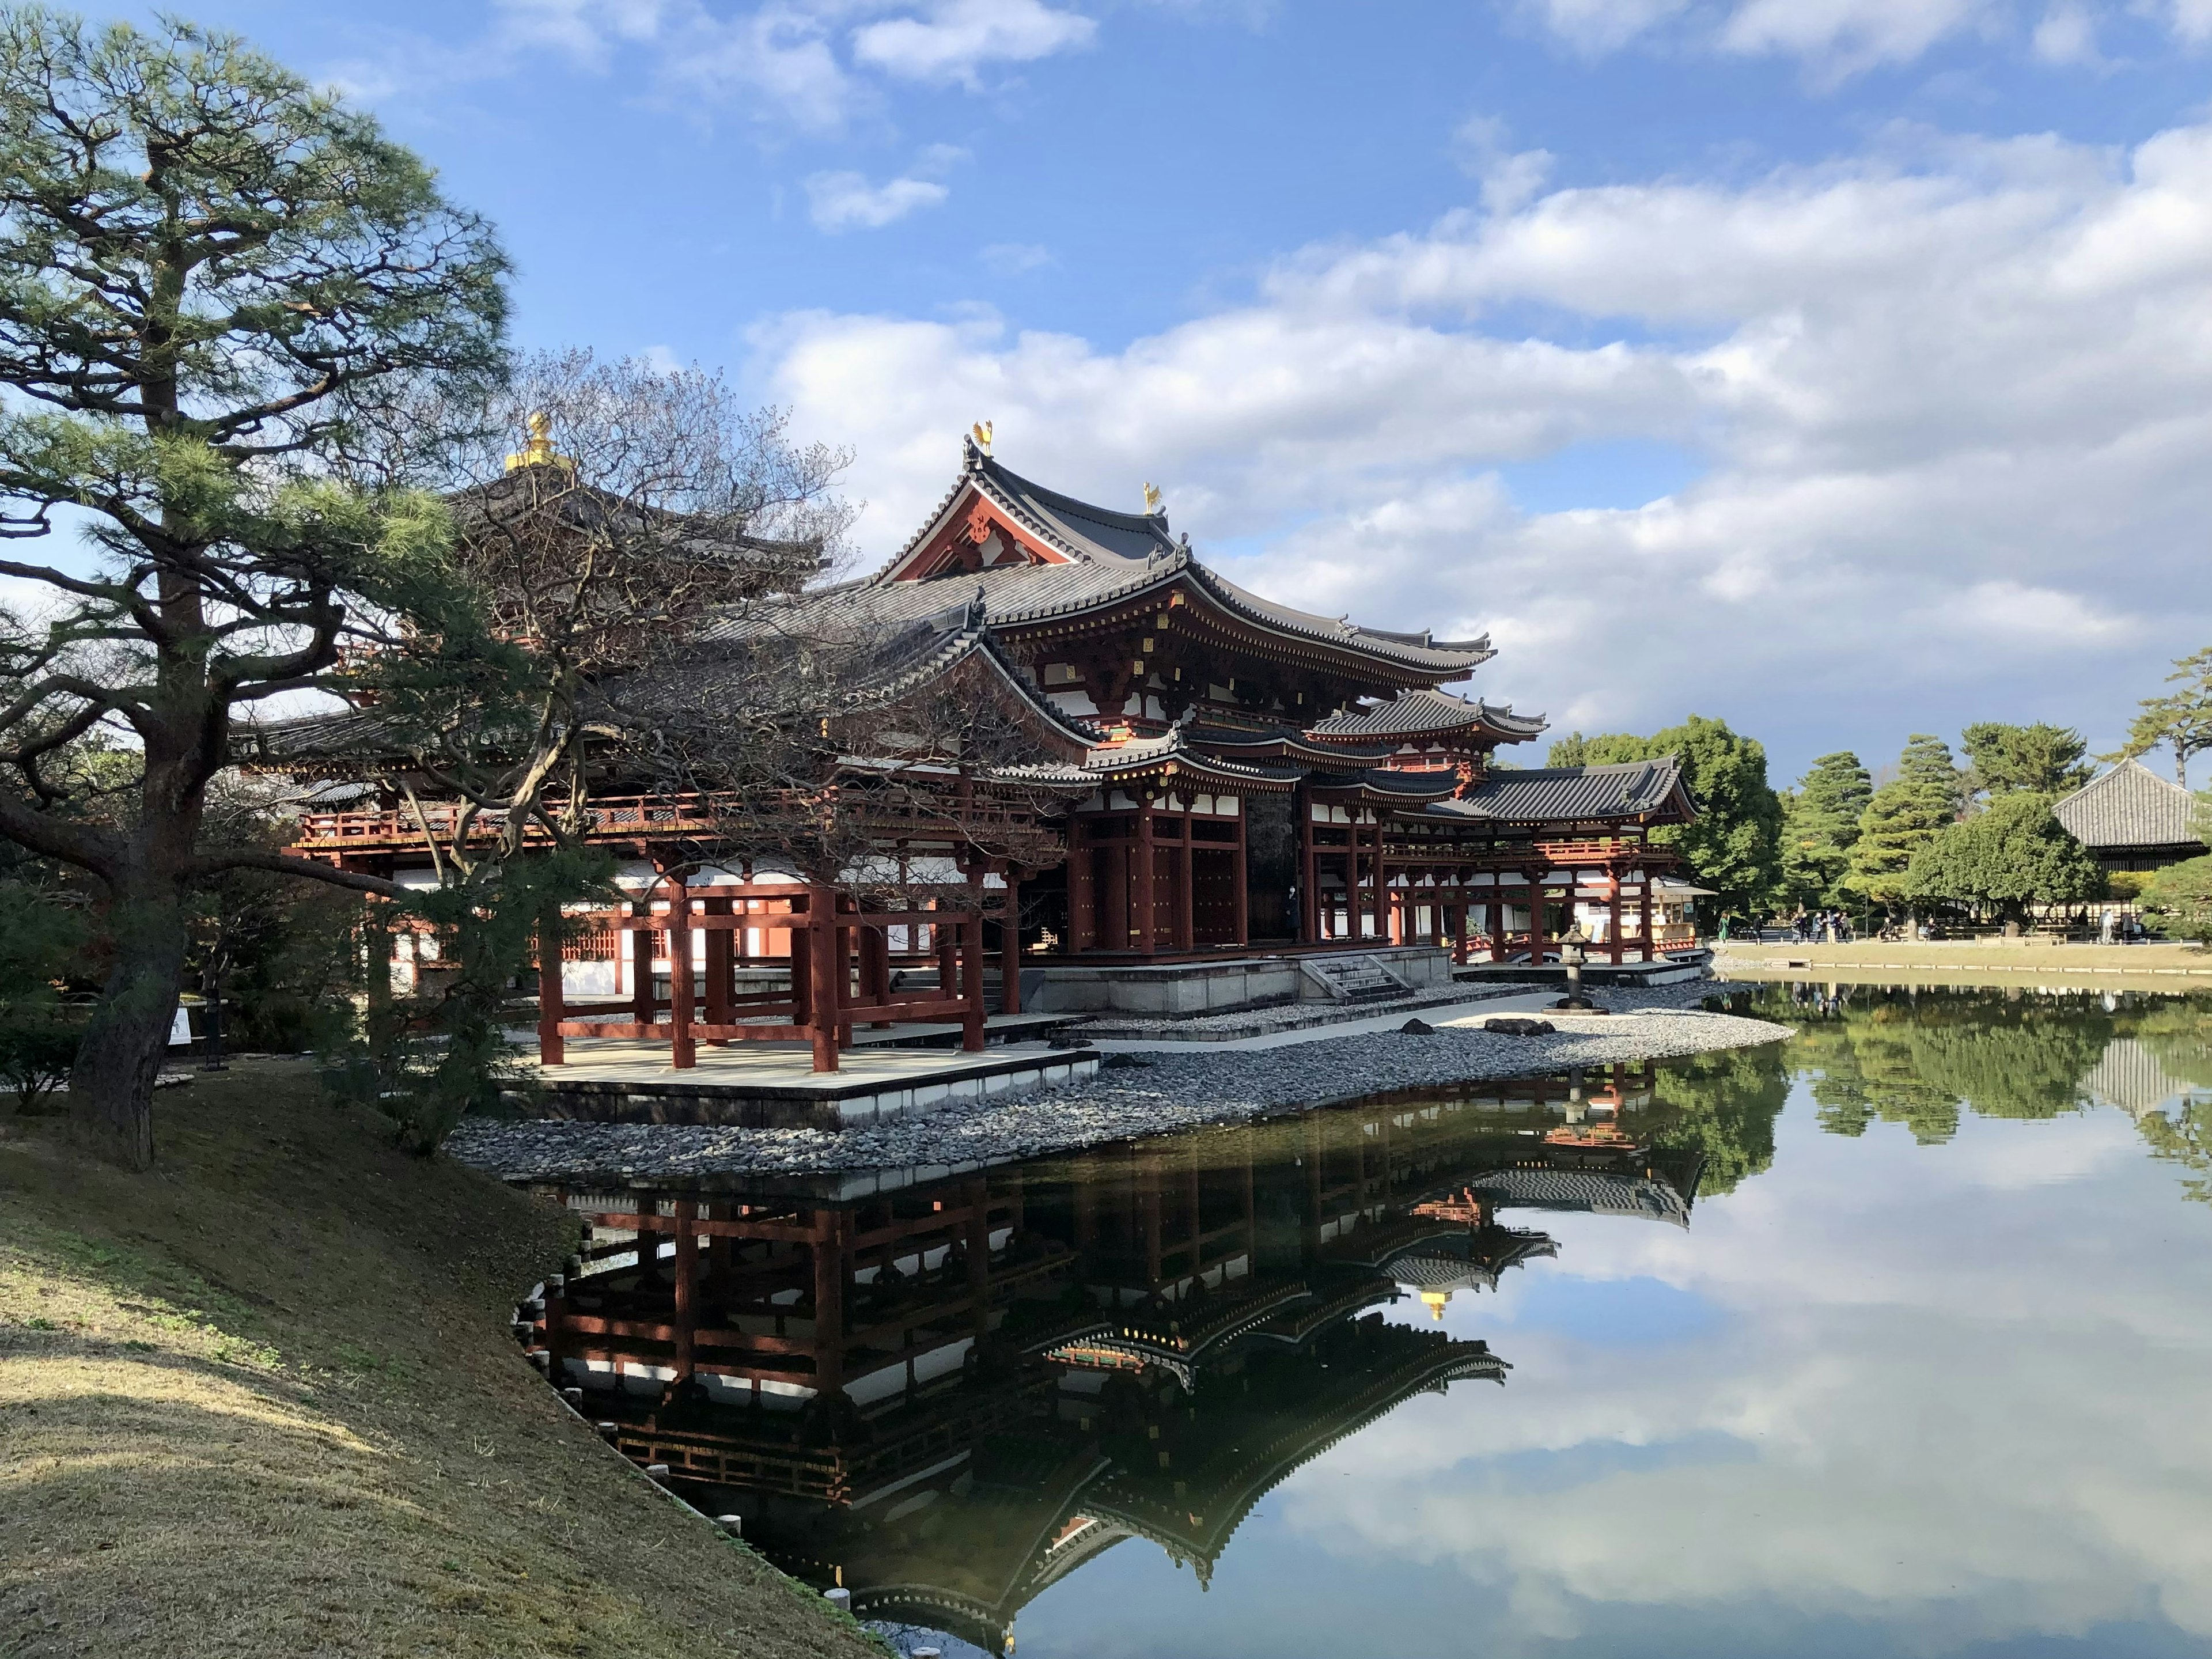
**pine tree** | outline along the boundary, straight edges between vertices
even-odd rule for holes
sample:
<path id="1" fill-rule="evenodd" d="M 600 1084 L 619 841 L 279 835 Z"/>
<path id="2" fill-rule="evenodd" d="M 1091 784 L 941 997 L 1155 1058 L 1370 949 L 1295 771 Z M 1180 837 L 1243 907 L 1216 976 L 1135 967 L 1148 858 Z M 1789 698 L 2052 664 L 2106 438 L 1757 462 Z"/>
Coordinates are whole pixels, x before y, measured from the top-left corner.
<path id="1" fill-rule="evenodd" d="M 1962 747 L 1969 764 L 1967 793 L 1997 797 L 2021 791 L 2054 795 L 2069 793 L 2088 781 L 2094 770 L 2082 760 L 2087 745 L 2077 730 L 2039 722 L 2025 726 L 1984 721 L 1967 726 L 1962 733 Z"/>
<path id="2" fill-rule="evenodd" d="M 1850 853 L 1858 838 L 1860 819 L 1872 796 L 1870 775 L 1854 752 L 1840 751 L 1820 757 L 1796 789 L 1784 797 L 1784 823 L 1782 851 L 1783 886 L 1788 901 L 1805 907 L 1824 907 L 1844 902 L 1839 884 L 1849 867 Z"/>
<path id="3" fill-rule="evenodd" d="M 2212 748 L 2212 647 L 2174 661 L 2174 672 L 2166 677 L 2168 684 L 2178 684 L 2181 689 L 2167 696 L 2144 699 L 2121 750 L 2104 759 L 2130 759 L 2164 744 L 2174 753 L 2176 781 L 2187 787 L 2187 762 L 2191 756 Z"/>
<path id="4" fill-rule="evenodd" d="M 1934 735 L 1913 734 L 1901 756 L 1899 776 L 1874 793 L 1862 815 L 1844 885 L 1875 903 L 1887 906 L 1910 902 L 1914 896 L 1907 876 L 1911 860 L 1959 815 L 1960 778 L 1948 745 Z"/>
<path id="5" fill-rule="evenodd" d="M 428 590 L 459 593 L 445 558 L 446 517 L 434 501 L 358 486 L 350 468 L 376 430 L 427 385 L 471 386 L 501 370 L 506 260 L 486 224 L 442 198 L 431 171 L 361 114 L 227 37 L 176 21 L 97 29 L 41 7 L 0 8 L 0 532 L 13 551 L 0 568 L 30 602 L 0 630 L 0 837 L 87 872 L 104 901 L 109 972 L 69 1083 L 72 1120 L 81 1140 L 137 1167 L 152 1159 L 151 1101 L 187 956 L 192 891 L 229 869 L 258 868 L 380 890 L 379 878 L 225 841 L 210 811 L 210 783 L 228 763 L 232 729 L 274 699 L 326 686 L 361 617 L 404 611 Z M 78 797 L 58 760 L 88 734 L 128 732 L 129 782 L 95 799 Z M 42 536 L 57 549 L 44 563 L 28 549 Z"/>

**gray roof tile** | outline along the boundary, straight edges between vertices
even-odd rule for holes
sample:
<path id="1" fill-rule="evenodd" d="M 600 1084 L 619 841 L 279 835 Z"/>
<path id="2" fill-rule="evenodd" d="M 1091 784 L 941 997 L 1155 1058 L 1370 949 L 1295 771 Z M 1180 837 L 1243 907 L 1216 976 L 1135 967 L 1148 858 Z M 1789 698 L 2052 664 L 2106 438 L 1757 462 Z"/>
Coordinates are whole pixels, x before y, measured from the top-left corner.
<path id="1" fill-rule="evenodd" d="M 1402 693 L 1395 698 L 1365 709 L 1345 711 L 1317 724 L 1312 732 L 1324 738 L 1358 738 L 1408 737 L 1481 725 L 1518 736 L 1533 737 L 1546 728 L 1544 718 L 1517 715 L 1508 707 L 1496 707 L 1424 687 Z"/>
<path id="2" fill-rule="evenodd" d="M 2159 776 L 2134 759 L 2124 760 L 2053 805 L 2054 817 L 2078 840 L 2089 848 L 2167 847 L 2204 844 L 2191 826 L 2195 799 L 2185 788 Z"/>
<path id="3" fill-rule="evenodd" d="M 1461 799 L 1433 804 L 1430 812 L 1504 823 L 1536 823 L 1629 818 L 1662 811 L 1674 801 L 1692 806 L 1678 757 L 1573 768 L 1496 770 Z"/>

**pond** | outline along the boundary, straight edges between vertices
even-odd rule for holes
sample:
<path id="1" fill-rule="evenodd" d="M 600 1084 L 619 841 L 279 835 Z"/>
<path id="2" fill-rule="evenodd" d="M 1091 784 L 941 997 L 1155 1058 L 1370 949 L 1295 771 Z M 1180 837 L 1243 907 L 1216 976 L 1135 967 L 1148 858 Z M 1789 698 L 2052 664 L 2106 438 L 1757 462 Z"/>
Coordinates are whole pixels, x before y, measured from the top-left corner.
<path id="1" fill-rule="evenodd" d="M 557 1364 L 630 1456 L 669 1464 L 684 1493 L 810 1584 L 840 1585 L 896 1648 L 1082 1658 L 1494 1652 L 1536 1655 L 2212 1656 L 2212 1009 L 2191 999 L 1795 986 L 1740 994 L 1735 1003 L 1802 1027 L 1770 1048 L 1400 1099 L 1008 1165 L 927 1185 L 873 1176 L 566 1194 L 600 1224 L 596 1261 L 549 1310 Z"/>

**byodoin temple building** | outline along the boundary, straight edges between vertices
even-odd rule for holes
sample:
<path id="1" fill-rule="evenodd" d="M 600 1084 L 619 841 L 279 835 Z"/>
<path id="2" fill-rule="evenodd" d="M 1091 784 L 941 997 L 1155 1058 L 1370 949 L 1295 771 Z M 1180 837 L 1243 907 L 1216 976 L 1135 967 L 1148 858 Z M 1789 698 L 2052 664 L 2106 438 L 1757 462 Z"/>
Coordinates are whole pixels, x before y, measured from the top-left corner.
<path id="1" fill-rule="evenodd" d="M 992 1017 L 1083 1011 L 1164 1015 L 1423 988 L 1471 964 L 1555 960 L 1561 935 L 1579 923 L 1600 963 L 1650 963 L 1696 943 L 1659 885 L 1671 860 L 1648 836 L 1696 811 L 1674 759 L 1576 768 L 1510 768 L 1496 751 L 1537 738 L 1546 721 L 1460 690 L 1493 653 L 1487 641 L 1389 630 L 1280 605 L 1229 580 L 1200 560 L 1147 487 L 1145 511 L 1121 512 L 1054 492 L 1000 464 L 980 433 L 964 439 L 958 474 L 906 544 L 873 574 L 756 607 L 717 648 L 741 650 L 765 628 L 880 641 L 880 708 L 951 694 L 1006 707 L 1023 750 L 977 769 L 947 757 L 957 782 L 933 809 L 906 806 L 867 826 L 868 861 L 896 878 L 865 882 L 853 867 L 807 869 L 781 850 L 741 844 L 711 805 L 626 787 L 617 753 L 592 799 L 591 838 L 623 859 L 623 911 L 570 918 L 574 937 L 543 964 L 540 1036 L 548 1063 L 562 1063 L 572 1038 L 668 1042 L 679 1068 L 695 1064 L 699 1043 L 806 1040 L 817 1071 L 836 1070 L 855 1033 L 918 1022 L 958 1024 L 967 1048 L 981 1048 Z M 422 812 L 385 798 L 303 818 L 296 851 L 412 883 L 432 880 Z M 843 756 L 845 811 L 863 811 L 875 756 Z M 264 742 L 264 754 L 311 773 L 315 750 Z"/>

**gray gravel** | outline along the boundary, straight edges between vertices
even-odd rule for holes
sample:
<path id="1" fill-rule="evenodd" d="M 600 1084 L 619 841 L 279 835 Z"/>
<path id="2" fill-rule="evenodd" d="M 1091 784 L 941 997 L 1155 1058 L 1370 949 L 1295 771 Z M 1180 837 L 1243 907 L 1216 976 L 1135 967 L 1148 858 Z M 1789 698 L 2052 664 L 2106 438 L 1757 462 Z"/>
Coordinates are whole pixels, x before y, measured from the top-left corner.
<path id="1" fill-rule="evenodd" d="M 1147 1054 L 1074 1086 L 957 1103 L 946 1109 L 845 1131 L 467 1120 L 446 1144 L 455 1158 L 510 1179 L 656 1176 L 738 1171 L 783 1175 L 1006 1161 L 1121 1139 L 1290 1112 L 1390 1092 L 1765 1044 L 1792 1035 L 1790 1026 L 1684 1006 L 1714 994 L 1710 985 L 1596 993 L 1596 1000 L 1621 1012 L 1608 1018 L 1545 1012 L 1559 1028 L 1551 1036 L 1516 1037 L 1452 1028 L 1420 1036 L 1392 1032 L 1344 1036 L 1256 1050 Z"/>
<path id="2" fill-rule="evenodd" d="M 1102 1014 L 1082 1026 L 1077 1035 L 1107 1040 L 1136 1040 L 1201 1042 L 1227 1041 L 1337 1023 L 1367 1019 L 1400 1012 L 1410 1013 L 1442 1006 L 1519 996 L 1543 988 L 1520 984 L 1457 984 L 1427 991 L 1363 1002 L 1295 1003 L 1215 1014 L 1150 1018 Z"/>

